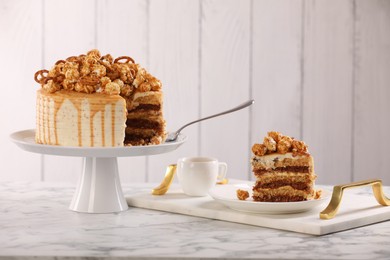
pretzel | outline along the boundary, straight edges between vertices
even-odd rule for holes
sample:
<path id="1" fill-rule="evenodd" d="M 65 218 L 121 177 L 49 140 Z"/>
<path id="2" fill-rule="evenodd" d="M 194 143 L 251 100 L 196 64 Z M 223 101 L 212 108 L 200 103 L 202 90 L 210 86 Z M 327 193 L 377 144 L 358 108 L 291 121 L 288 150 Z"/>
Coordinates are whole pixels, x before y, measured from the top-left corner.
<path id="1" fill-rule="evenodd" d="M 42 83 L 40 83 L 44 85 L 47 84 L 49 80 L 53 80 L 53 77 L 47 77 L 42 79 Z"/>
<path id="2" fill-rule="evenodd" d="M 37 83 L 42 84 L 42 82 L 46 81 L 47 82 L 48 75 L 49 71 L 44 69 L 42 70 L 37 71 L 34 75 L 34 79 Z M 46 75 L 46 76 L 44 75 L 45 73 Z M 40 78 L 37 77 L 41 76 L 40 77 Z"/>
<path id="3" fill-rule="evenodd" d="M 66 57 L 66 61 L 72 62 L 75 61 L 79 61 L 79 57 L 75 56 L 71 56 L 67 58 Z"/>
<path id="4" fill-rule="evenodd" d="M 129 63 L 131 61 L 133 63 L 135 63 L 133 59 L 131 57 L 125 56 L 121 56 L 117 58 L 114 60 L 114 63 L 121 63 L 118 61 L 122 60 L 126 60 L 126 62 L 121 62 L 124 63 Z"/>
<path id="5" fill-rule="evenodd" d="M 54 64 L 57 65 L 61 63 L 66 63 L 66 61 L 64 60 L 59 60 Z"/>
<path id="6" fill-rule="evenodd" d="M 65 80 L 65 76 L 63 75 L 59 75 L 55 77 L 53 77 L 53 81 L 56 83 L 60 83 L 59 84 Z"/>

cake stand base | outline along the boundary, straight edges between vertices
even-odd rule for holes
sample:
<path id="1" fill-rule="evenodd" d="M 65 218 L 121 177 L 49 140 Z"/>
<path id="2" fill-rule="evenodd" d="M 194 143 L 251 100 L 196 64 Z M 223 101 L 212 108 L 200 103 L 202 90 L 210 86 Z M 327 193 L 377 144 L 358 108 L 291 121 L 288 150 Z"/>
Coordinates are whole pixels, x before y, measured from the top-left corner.
<path id="1" fill-rule="evenodd" d="M 106 213 L 119 212 L 127 210 L 128 206 L 123 194 L 119 177 L 117 159 L 116 157 L 111 158 L 89 157 L 85 157 L 83 164 L 83 171 L 80 177 L 75 194 L 74 195 L 69 208 L 74 211 L 89 213 Z"/>

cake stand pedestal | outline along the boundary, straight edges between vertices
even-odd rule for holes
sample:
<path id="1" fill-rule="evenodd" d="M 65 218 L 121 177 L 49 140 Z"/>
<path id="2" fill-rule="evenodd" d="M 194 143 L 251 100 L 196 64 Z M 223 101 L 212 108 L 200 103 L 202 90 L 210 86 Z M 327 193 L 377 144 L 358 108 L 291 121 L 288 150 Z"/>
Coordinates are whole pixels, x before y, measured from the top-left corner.
<path id="1" fill-rule="evenodd" d="M 142 146 L 120 147 L 109 147 L 105 148 L 95 147 L 69 147 L 49 145 L 44 145 L 35 143 L 35 130 L 25 130 L 11 134 L 11 139 L 17 146 L 26 151 L 43 154 L 65 156 L 80 157 L 84 157 L 82 173 L 80 177 L 76 190 L 70 205 L 70 209 L 74 211 L 88 213 L 106 213 L 119 212 L 127 210 L 128 206 L 122 190 L 118 169 L 117 157 L 128 157 L 153 155 L 165 153 L 175 150 L 185 142 L 187 138 L 181 134 L 177 141 L 158 145 Z"/>
<path id="2" fill-rule="evenodd" d="M 117 158 L 85 157 L 83 163 L 83 169 L 74 195 L 70 205 L 71 210 L 80 212 L 97 213 L 117 212 L 127 210 L 128 206 L 123 194 L 118 171 Z"/>

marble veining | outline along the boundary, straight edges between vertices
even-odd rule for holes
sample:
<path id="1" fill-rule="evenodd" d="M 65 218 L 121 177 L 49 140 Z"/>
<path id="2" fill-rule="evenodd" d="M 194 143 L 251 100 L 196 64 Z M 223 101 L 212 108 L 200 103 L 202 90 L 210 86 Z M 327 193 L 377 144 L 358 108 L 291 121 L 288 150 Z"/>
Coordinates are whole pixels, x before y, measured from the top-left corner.
<path id="1" fill-rule="evenodd" d="M 68 207 L 75 189 L 73 185 L 45 183 L 0 183 L 0 259 L 23 259 L 30 257 L 49 259 L 81 259 L 98 258 L 113 259 L 117 257 L 124 257 L 138 259 L 156 259 L 160 258 L 179 259 L 183 258 L 192 259 L 206 258 L 211 259 L 244 259 L 248 258 L 269 259 L 390 259 L 390 221 L 323 236 L 316 236 L 195 217 L 158 211 L 136 208 L 131 208 L 125 212 L 113 214 L 87 214 L 70 211 Z M 151 189 L 152 184 L 122 185 L 126 197 L 140 189 Z M 370 191 L 369 187 L 351 191 L 352 192 L 364 194 Z M 386 194 L 390 194 L 390 187 L 385 187 Z"/>

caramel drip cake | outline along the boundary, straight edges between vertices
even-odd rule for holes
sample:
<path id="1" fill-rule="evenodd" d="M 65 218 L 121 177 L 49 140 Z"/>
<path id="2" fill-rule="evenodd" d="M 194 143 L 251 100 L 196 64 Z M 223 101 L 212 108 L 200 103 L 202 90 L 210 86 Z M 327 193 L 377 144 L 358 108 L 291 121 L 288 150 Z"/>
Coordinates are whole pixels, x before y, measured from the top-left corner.
<path id="1" fill-rule="evenodd" d="M 254 201 L 271 202 L 282 202 L 303 201 L 315 198 L 317 195 L 314 189 L 314 182 L 316 178 L 314 171 L 314 164 L 313 157 L 309 154 L 307 145 L 303 142 L 277 132 L 269 132 L 261 144 L 256 143 L 252 147 L 253 156 L 251 160 L 252 170 L 256 179 L 252 195 Z"/>
<path id="2" fill-rule="evenodd" d="M 42 87 L 37 91 L 36 114 L 36 137 L 36 143 L 65 146 L 98 147 L 111 147 L 129 145 L 147 145 L 164 143 L 166 137 L 165 122 L 163 115 L 163 95 L 161 89 L 161 82 L 149 73 L 131 58 L 127 56 L 122 56 L 115 59 L 109 54 L 101 56 L 98 50 L 91 50 L 85 55 L 73 56 L 66 59 L 57 61 L 51 70 L 41 70 L 36 73 L 34 78 Z"/>

